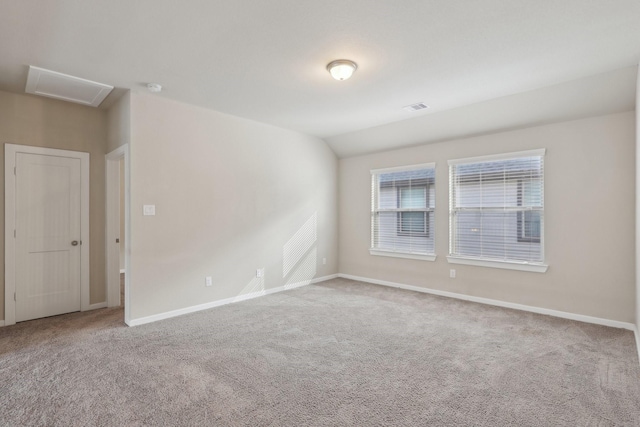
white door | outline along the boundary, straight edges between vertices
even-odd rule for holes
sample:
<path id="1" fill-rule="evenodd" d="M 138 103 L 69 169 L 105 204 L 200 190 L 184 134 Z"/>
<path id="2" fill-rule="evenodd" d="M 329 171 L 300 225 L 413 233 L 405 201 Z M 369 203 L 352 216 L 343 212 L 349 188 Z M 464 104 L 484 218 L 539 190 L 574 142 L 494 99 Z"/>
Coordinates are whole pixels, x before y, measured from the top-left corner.
<path id="1" fill-rule="evenodd" d="M 81 160 L 77 158 L 21 153 L 16 153 L 16 223 L 15 320 L 20 321 L 77 311 L 81 308 Z"/>

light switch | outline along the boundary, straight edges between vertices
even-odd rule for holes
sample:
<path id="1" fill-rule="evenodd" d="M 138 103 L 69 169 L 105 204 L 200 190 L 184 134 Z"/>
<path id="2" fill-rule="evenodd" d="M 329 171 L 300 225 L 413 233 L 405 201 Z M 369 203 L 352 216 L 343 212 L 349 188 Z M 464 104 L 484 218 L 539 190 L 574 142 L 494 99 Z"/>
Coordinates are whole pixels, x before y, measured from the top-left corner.
<path id="1" fill-rule="evenodd" d="M 146 216 L 155 216 L 155 205 L 143 205 L 143 215 Z"/>

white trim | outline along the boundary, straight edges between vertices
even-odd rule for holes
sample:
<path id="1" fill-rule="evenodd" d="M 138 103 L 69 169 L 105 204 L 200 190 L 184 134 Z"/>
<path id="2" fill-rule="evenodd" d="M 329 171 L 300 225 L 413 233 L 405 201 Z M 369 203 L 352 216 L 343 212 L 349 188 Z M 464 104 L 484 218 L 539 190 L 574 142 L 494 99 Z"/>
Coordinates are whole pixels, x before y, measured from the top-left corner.
<path id="1" fill-rule="evenodd" d="M 97 309 L 106 308 L 107 307 L 107 303 L 106 301 L 98 303 L 92 304 L 91 304 L 87 310 L 93 310 Z"/>
<path id="2" fill-rule="evenodd" d="M 374 284 L 441 296 L 490 305 L 530 312 L 589 323 L 634 331 L 636 327 L 631 323 L 624 322 L 578 314 L 537 307 L 479 297 L 427 288 L 368 278 L 339 273 L 338 276 L 342 278 Z"/>
<path id="3" fill-rule="evenodd" d="M 106 243 L 105 282 L 108 307 L 120 306 L 120 274 L 125 272 L 124 313 L 124 323 L 129 324 L 131 310 L 130 297 L 130 252 L 131 245 L 130 230 L 130 159 L 129 144 L 124 144 L 105 155 L 106 191 L 105 197 L 106 221 Z M 124 187 L 125 235 L 124 239 L 125 267 L 122 271 L 119 267 L 120 253 L 119 244 L 115 243 L 113 236 L 120 235 L 120 212 L 119 208 L 120 202 L 120 178 L 119 163 L 120 159 L 124 159 L 125 178 Z"/>
<path id="4" fill-rule="evenodd" d="M 425 169 L 430 168 L 435 169 L 436 163 L 432 162 L 430 163 L 426 163 L 413 165 L 401 166 L 387 168 L 373 169 L 369 171 L 373 175 L 387 173 L 395 172 L 410 171 L 420 169 Z"/>
<path id="5" fill-rule="evenodd" d="M 0 320 L 0 327 L 4 327 L 5 325 L 5 324 L 4 320 Z"/>
<path id="6" fill-rule="evenodd" d="M 429 261 L 436 261 L 436 254 L 423 254 L 400 252 L 369 248 L 369 254 L 376 256 L 384 256 L 389 257 L 411 259 Z"/>
<path id="7" fill-rule="evenodd" d="M 119 161 L 122 155 L 121 150 L 116 150 L 115 156 L 110 153 L 105 156 L 105 181 L 106 185 L 105 198 L 106 217 L 105 226 L 105 246 L 106 261 L 105 263 L 106 291 L 108 306 L 113 307 L 121 305 L 120 296 L 120 279 L 119 274 L 113 274 L 117 269 L 119 272 L 119 254 L 120 250 L 119 245 L 114 243 L 115 233 L 120 238 L 120 172 Z M 114 251 L 117 251 L 118 257 L 115 256 Z"/>
<path id="8" fill-rule="evenodd" d="M 506 261 L 493 260 L 469 258 L 448 255 L 447 258 L 448 262 L 452 264 L 461 264 L 493 268 L 515 270 L 531 272 L 544 273 L 548 270 L 548 265 L 544 264 L 534 264 L 526 262 Z"/>
<path id="9" fill-rule="evenodd" d="M 16 225 L 15 210 L 15 200 L 16 196 L 15 185 L 15 176 L 13 172 L 16 162 L 15 153 L 11 154 L 9 150 L 10 145 L 5 143 L 5 324 L 10 325 L 15 324 L 15 302 L 14 298 L 15 288 L 15 240 L 10 238 Z M 9 200 L 12 201 L 10 206 Z"/>
<path id="10" fill-rule="evenodd" d="M 634 336 L 635 338 L 639 363 L 640 361 L 640 337 L 637 326 L 634 325 Z"/>
<path id="11" fill-rule="evenodd" d="M 518 158 L 540 156 L 544 156 L 546 152 L 545 148 L 537 149 L 524 151 L 481 156 L 457 159 L 448 160 L 448 165 L 457 165 L 471 163 L 475 163 L 491 161 L 504 160 Z"/>
<path id="12" fill-rule="evenodd" d="M 81 271 L 81 311 L 88 310 L 90 305 L 90 229 L 89 225 L 90 219 L 90 157 L 89 153 L 79 153 L 81 156 L 81 196 L 82 200 L 81 207 L 81 252 L 82 256 Z"/>
<path id="13" fill-rule="evenodd" d="M 309 280 L 265 290 L 238 296 L 210 302 L 167 312 L 157 314 L 136 319 L 131 319 L 127 324 L 130 326 L 137 326 L 179 316 L 221 306 L 227 304 L 239 302 L 288 290 L 337 278 L 338 274 L 331 275 L 320 277 Z"/>
<path id="14" fill-rule="evenodd" d="M 124 273 L 125 273 L 125 269 L 121 269 L 119 270 L 121 274 Z"/>
<path id="15" fill-rule="evenodd" d="M 5 143 L 5 276 L 5 325 L 15 324 L 15 301 L 13 297 L 15 290 L 15 239 L 11 238 L 16 227 L 15 208 L 16 197 L 15 186 L 16 177 L 13 173 L 16 162 L 17 153 L 35 154 L 79 159 L 81 163 L 81 237 L 81 269 L 80 274 L 81 312 L 90 309 L 90 268 L 89 255 L 90 245 L 89 208 L 90 186 L 90 154 L 85 152 L 38 147 Z"/>

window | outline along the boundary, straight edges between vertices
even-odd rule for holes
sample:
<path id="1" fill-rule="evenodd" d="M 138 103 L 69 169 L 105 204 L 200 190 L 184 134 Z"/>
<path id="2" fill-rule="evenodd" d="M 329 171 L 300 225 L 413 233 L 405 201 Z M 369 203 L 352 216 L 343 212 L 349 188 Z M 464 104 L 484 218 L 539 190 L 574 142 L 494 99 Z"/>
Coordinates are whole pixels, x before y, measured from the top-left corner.
<path id="1" fill-rule="evenodd" d="M 544 272 L 547 267 L 544 263 L 544 149 L 524 152 L 449 161 L 450 171 L 450 251 L 449 262 Z"/>
<path id="2" fill-rule="evenodd" d="M 435 204 L 435 164 L 423 164 L 413 166 L 375 170 L 371 171 L 372 175 L 372 181 L 371 254 L 430 260 L 435 260 L 434 249 L 434 234 L 432 228 Z"/>

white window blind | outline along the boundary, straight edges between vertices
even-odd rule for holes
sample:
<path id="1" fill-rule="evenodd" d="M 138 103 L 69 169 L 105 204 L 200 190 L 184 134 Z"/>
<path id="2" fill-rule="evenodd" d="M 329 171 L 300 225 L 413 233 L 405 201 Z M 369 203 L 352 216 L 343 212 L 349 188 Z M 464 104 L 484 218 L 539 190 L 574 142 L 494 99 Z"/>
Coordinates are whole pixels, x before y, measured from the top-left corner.
<path id="1" fill-rule="evenodd" d="M 449 161 L 450 173 L 450 256 L 493 261 L 540 264 L 544 263 L 544 149 L 524 152 Z"/>
<path id="2" fill-rule="evenodd" d="M 435 198 L 435 163 L 417 165 L 397 168 L 381 169 L 371 171 L 372 176 L 371 237 L 371 250 L 395 254 L 399 256 L 403 254 L 416 255 L 434 255 L 434 220 Z"/>

